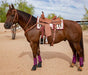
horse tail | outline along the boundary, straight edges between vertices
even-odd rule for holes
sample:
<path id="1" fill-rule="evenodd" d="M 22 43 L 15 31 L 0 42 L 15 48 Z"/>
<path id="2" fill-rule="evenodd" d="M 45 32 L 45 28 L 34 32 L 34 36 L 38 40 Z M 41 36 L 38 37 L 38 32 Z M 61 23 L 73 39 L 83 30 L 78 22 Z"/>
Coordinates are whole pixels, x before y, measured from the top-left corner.
<path id="1" fill-rule="evenodd" d="M 83 40 L 83 34 L 80 41 L 80 45 L 82 49 L 82 50 L 83 60 L 84 58 L 84 51 Z"/>
<path id="2" fill-rule="evenodd" d="M 80 45 L 82 49 L 83 60 L 84 62 L 84 51 L 83 40 L 83 35 L 81 36 Z M 79 55 L 77 53 L 77 60 L 79 60 Z"/>

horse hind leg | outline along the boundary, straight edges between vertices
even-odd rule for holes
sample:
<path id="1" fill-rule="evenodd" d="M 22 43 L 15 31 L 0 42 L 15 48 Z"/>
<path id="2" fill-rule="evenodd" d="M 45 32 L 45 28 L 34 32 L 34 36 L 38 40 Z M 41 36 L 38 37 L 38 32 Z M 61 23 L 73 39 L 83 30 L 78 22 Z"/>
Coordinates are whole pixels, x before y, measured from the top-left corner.
<path id="1" fill-rule="evenodd" d="M 79 66 L 78 70 L 81 71 L 82 71 L 83 63 L 84 57 L 83 50 L 80 44 L 81 43 L 74 43 L 74 46 L 76 50 L 79 57 L 80 68 Z"/>
<path id="2" fill-rule="evenodd" d="M 70 67 L 74 67 L 74 66 L 76 63 L 76 55 L 77 53 L 75 48 L 74 47 L 73 43 L 69 41 L 69 44 L 72 50 L 73 54 L 72 65 L 71 63 Z"/>

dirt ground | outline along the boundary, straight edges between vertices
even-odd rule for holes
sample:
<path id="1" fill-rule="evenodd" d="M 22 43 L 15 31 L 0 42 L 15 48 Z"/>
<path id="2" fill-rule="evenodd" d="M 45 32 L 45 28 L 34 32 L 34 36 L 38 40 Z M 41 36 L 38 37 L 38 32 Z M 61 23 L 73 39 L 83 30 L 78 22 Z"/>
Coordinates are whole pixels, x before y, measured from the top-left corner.
<path id="1" fill-rule="evenodd" d="M 80 72 L 76 69 L 78 69 L 78 62 L 72 69 L 70 66 L 72 59 L 72 51 L 67 41 L 65 42 L 63 41 L 57 44 L 56 44 L 52 47 L 51 47 L 48 45 L 40 45 L 41 51 L 42 60 L 43 60 L 42 68 L 37 68 L 37 70 L 35 71 L 31 71 L 31 69 L 33 65 L 32 50 L 31 52 L 30 44 L 27 42 L 23 31 L 17 31 L 16 39 L 14 40 L 11 39 L 11 34 L 10 30 L 6 30 L 3 28 L 3 24 L 0 24 L 0 75 L 88 75 L 88 30 L 84 31 L 83 34 L 84 32 L 83 36 L 84 40 L 83 39 L 84 43 L 85 59 L 83 70 L 83 71 Z"/>

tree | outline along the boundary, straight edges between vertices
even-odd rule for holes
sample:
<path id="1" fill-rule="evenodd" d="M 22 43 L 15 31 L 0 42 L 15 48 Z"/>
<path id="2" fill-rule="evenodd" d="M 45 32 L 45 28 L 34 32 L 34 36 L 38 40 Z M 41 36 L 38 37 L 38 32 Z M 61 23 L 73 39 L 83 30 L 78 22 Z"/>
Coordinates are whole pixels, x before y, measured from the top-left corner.
<path id="1" fill-rule="evenodd" d="M 88 21 L 88 10 L 85 6 L 84 8 L 86 12 L 84 15 L 83 20 Z"/>
<path id="2" fill-rule="evenodd" d="M 56 16 L 54 13 L 48 14 L 48 17 L 46 18 L 51 19 L 55 16 Z M 60 14 L 58 17 L 61 19 L 63 19 L 63 18 Z"/>
<path id="3" fill-rule="evenodd" d="M 6 18 L 6 13 L 8 9 L 8 5 L 7 0 L 2 1 L 4 0 L 2 0 L 0 3 L 1 3 L 0 8 L 0 22 L 5 22 Z"/>
<path id="4" fill-rule="evenodd" d="M 61 19 L 63 19 L 63 17 L 61 15 L 57 16 Z"/>
<path id="5" fill-rule="evenodd" d="M 16 6 L 14 7 L 20 10 L 30 14 L 33 15 L 34 13 L 34 7 L 30 4 L 27 3 L 27 0 L 17 0 L 19 1 L 15 0 L 15 3 L 12 5 Z M 8 4 L 7 0 L 0 0 L 0 22 L 5 22 L 6 18 L 6 12 L 7 14 L 9 4 Z M 16 1 L 17 1 L 17 2 L 16 3 Z"/>
<path id="6" fill-rule="evenodd" d="M 18 9 L 25 12 L 30 14 L 33 15 L 34 13 L 34 7 L 30 4 L 28 5 L 26 0 L 18 0 L 17 5 L 17 9 Z M 16 4 L 15 3 L 15 5 L 16 5 Z"/>
<path id="7" fill-rule="evenodd" d="M 55 16 L 57 16 L 53 13 L 49 14 L 48 14 L 47 18 L 50 19 L 51 19 Z"/>

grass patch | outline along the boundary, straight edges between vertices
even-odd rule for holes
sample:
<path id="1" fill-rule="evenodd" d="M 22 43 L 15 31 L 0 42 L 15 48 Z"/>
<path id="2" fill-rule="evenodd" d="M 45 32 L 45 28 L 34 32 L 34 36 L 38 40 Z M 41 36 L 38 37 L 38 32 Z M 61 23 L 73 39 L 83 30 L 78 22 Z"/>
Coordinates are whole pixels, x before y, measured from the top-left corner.
<path id="1" fill-rule="evenodd" d="M 82 26 L 82 30 L 87 30 L 88 29 L 88 25 L 82 25 L 81 28 Z"/>

